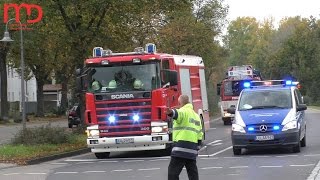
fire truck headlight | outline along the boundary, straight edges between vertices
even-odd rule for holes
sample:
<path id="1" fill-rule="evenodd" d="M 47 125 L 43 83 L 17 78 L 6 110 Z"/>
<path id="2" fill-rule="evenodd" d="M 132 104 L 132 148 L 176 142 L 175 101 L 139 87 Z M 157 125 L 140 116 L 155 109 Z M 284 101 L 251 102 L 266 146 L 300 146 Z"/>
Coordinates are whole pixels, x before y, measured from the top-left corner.
<path id="1" fill-rule="evenodd" d="M 139 121 L 140 117 L 140 116 L 136 114 L 132 117 L 135 122 Z"/>
<path id="2" fill-rule="evenodd" d="M 99 130 L 89 130 L 89 136 L 94 137 L 99 136 Z"/>
<path id="3" fill-rule="evenodd" d="M 116 119 L 115 120 L 115 116 L 112 115 L 111 117 L 110 115 L 108 119 L 110 123 L 114 123 Z"/>
<path id="4" fill-rule="evenodd" d="M 162 126 L 158 126 L 156 127 L 152 127 L 152 133 L 159 133 L 163 131 L 163 127 Z"/>

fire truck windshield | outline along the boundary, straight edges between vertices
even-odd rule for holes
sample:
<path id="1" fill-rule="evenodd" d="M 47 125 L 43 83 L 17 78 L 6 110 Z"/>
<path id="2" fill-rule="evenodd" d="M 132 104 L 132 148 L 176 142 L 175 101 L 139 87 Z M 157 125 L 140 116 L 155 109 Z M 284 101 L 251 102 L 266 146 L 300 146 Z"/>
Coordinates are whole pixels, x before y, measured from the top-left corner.
<path id="1" fill-rule="evenodd" d="M 244 88 L 243 85 L 244 81 L 240 80 L 235 80 L 233 81 L 225 81 L 224 84 L 224 95 L 227 96 L 239 96 L 241 92 Z"/>
<path id="2" fill-rule="evenodd" d="M 136 64 L 138 65 L 128 64 L 124 65 L 122 64 L 118 66 L 98 67 L 94 67 L 94 69 L 91 77 L 89 77 L 91 80 L 90 84 L 89 91 L 96 92 L 117 92 L 140 91 L 150 91 L 160 87 L 159 68 L 159 64 L 155 63 L 151 63 L 149 64 Z"/>

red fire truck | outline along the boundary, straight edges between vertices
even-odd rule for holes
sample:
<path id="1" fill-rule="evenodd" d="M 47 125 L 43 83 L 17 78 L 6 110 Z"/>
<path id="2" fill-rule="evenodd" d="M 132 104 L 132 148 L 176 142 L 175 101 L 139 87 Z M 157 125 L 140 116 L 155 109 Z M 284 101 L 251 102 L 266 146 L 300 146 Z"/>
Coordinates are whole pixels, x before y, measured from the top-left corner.
<path id="1" fill-rule="evenodd" d="M 226 74 L 226 78 L 220 83 L 216 86 L 218 91 L 217 93 L 220 97 L 219 105 L 221 109 L 221 115 L 224 125 L 227 125 L 232 123 L 232 119 L 234 115 L 227 112 L 227 109 L 232 106 L 236 106 L 240 93 L 244 88 L 244 82 L 251 80 L 262 80 L 261 75 L 259 71 L 253 69 L 251 65 L 244 65 L 240 66 L 230 66 Z"/>
<path id="2" fill-rule="evenodd" d="M 173 55 L 162 53 L 157 53 L 155 44 L 148 43 L 145 48 L 136 48 L 134 52 L 120 53 L 114 53 L 110 50 L 105 50 L 99 46 L 93 49 L 93 57 L 85 60 L 85 67 L 81 70 L 77 70 L 77 88 L 82 90 L 85 104 L 84 118 L 87 125 L 87 132 L 88 136 L 87 141 L 88 146 L 97 158 L 109 158 L 110 152 L 123 151 L 158 150 L 170 148 L 171 138 L 171 130 L 172 124 L 164 112 L 167 107 L 177 107 L 179 95 L 184 94 L 188 95 L 193 105 L 195 110 L 201 116 L 204 131 L 209 128 L 209 117 L 204 64 L 202 58 L 197 56 L 181 55 Z"/>

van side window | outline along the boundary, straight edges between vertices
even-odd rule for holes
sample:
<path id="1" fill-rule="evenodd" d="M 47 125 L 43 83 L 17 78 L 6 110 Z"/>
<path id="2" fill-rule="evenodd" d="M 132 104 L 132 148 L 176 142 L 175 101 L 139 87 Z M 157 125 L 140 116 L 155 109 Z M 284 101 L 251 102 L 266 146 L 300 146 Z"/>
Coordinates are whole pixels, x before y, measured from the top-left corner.
<path id="1" fill-rule="evenodd" d="M 301 93 L 297 90 L 293 91 L 295 92 L 295 97 L 297 104 L 303 104 L 303 101 Z"/>

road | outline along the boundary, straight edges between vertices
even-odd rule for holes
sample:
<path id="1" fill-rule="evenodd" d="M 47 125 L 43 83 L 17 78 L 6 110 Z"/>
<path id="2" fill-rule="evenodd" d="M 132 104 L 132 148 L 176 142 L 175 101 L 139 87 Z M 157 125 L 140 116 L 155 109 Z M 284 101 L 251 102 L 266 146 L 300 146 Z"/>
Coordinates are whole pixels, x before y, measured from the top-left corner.
<path id="1" fill-rule="evenodd" d="M 211 128 L 207 134 L 207 142 L 209 146 L 206 154 L 206 149 L 202 150 L 198 159 L 198 167 L 201 180 L 210 180 L 214 179 L 221 180 L 268 180 L 272 179 L 277 180 L 307 180 L 316 179 L 315 177 L 320 168 L 320 134 L 318 130 L 320 123 L 319 119 L 320 111 L 314 110 L 307 110 L 306 117 L 308 122 L 307 141 L 307 147 L 303 148 L 300 153 L 293 153 L 286 149 L 268 150 L 243 152 L 242 156 L 234 156 L 231 149 L 230 130 L 230 126 L 224 126 L 221 120 L 213 122 Z M 163 180 L 167 179 L 167 169 L 170 158 L 164 153 L 158 153 L 150 152 L 138 152 L 112 153 L 110 159 L 100 160 L 96 159 L 91 153 L 30 166 L 4 168 L 0 170 L 0 180 L 6 180 L 13 179 L 18 180 L 22 179 L 27 180 L 36 179 L 57 180 L 66 179 L 70 180 L 101 179 L 111 180 L 116 179 L 121 180 L 134 179 L 145 180 L 149 179 L 156 180 Z M 187 179 L 187 175 L 184 169 L 180 176 L 182 180 Z"/>

